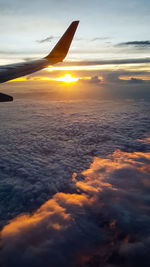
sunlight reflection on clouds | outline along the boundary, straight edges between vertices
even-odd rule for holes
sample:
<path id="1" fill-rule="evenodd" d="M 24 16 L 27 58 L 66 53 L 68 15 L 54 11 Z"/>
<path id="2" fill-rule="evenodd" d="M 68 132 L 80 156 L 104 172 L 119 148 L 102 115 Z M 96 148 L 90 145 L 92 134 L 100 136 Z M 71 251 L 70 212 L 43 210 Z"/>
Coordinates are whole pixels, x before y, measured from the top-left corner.
<path id="1" fill-rule="evenodd" d="M 82 172 L 81 178 L 77 180 L 77 175 L 73 173 L 72 182 L 72 188 L 75 193 L 64 193 L 60 192 L 56 194 L 31 215 L 27 214 L 21 215 L 11 221 L 5 226 L 1 232 L 1 249 L 0 254 L 2 263 L 6 266 L 18 266 L 24 264 L 31 266 L 35 266 L 38 261 L 38 266 L 49 266 L 49 264 L 56 266 L 78 266 L 78 264 L 83 264 L 80 266 L 87 266 L 95 260 L 95 257 L 99 257 L 99 262 L 103 262 L 102 267 L 109 263 L 113 266 L 136 266 L 136 263 L 145 257 L 149 260 L 149 254 L 141 250 L 136 260 L 132 255 L 137 249 L 139 242 L 145 246 L 148 241 L 147 235 L 150 218 L 148 214 L 149 206 L 149 193 L 150 187 L 148 187 L 150 168 L 150 153 L 134 152 L 136 153 L 126 153 L 118 150 L 106 158 L 95 158 L 88 169 Z M 117 260 L 113 259 L 117 250 L 118 256 Z M 109 257 L 102 257 L 102 251 Z M 118 262 L 120 258 L 123 258 L 121 265 Z M 56 251 L 60 251 L 59 252 L 56 259 Z M 10 255 L 14 255 L 10 262 Z M 127 249 L 128 255 L 126 253 Z"/>

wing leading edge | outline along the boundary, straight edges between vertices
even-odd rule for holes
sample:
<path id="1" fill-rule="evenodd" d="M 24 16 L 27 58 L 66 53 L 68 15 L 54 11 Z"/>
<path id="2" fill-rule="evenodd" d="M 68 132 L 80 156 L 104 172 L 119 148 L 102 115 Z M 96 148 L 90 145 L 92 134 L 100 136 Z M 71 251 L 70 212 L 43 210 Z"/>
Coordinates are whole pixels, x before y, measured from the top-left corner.
<path id="1" fill-rule="evenodd" d="M 39 60 L 37 60 L 26 62 L 15 64 L 3 66 L 0 66 L 0 83 L 3 83 L 16 78 L 27 75 L 40 70 L 50 65 L 53 65 L 59 62 L 62 62 L 66 56 L 68 52 L 75 33 L 79 23 L 79 21 L 75 21 L 71 23 L 71 24 L 64 34 L 53 49 L 52 50 L 47 56 Z M 11 97 L 0 93 L 0 102 L 6 102 L 8 98 L 8 101 L 12 101 L 14 99 Z"/>

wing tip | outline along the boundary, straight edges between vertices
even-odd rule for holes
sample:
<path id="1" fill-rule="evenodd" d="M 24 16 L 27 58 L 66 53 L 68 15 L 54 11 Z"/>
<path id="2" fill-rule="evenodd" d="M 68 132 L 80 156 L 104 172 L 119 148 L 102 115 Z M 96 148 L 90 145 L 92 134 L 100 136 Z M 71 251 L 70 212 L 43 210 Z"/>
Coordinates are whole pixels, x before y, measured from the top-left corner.
<path id="1" fill-rule="evenodd" d="M 70 47 L 72 41 L 77 28 L 80 21 L 78 20 L 74 20 L 69 26 L 66 31 L 55 46 L 49 54 L 44 58 L 53 63 L 51 64 L 55 64 L 59 62 L 62 62 L 63 60 L 66 56 Z"/>
<path id="2" fill-rule="evenodd" d="M 80 20 L 76 20 L 71 23 L 79 24 Z"/>

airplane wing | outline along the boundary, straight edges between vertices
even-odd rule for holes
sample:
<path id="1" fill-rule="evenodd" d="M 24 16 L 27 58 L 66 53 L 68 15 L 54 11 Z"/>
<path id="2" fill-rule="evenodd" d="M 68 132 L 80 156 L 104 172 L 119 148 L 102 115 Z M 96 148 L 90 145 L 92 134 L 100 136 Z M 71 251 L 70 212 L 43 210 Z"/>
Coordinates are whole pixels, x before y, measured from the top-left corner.
<path id="1" fill-rule="evenodd" d="M 45 57 L 39 60 L 30 61 L 16 64 L 1 66 L 0 67 L 0 83 L 3 83 L 16 78 L 27 75 L 40 70 L 49 66 L 49 65 L 53 65 L 59 62 L 62 62 L 63 60 L 66 56 L 70 47 L 72 41 L 78 25 L 80 21 L 75 21 L 71 23 L 71 24 L 64 34 L 50 53 Z M 0 102 L 5 102 L 14 100 L 13 99 L 13 97 L 0 93 Z"/>

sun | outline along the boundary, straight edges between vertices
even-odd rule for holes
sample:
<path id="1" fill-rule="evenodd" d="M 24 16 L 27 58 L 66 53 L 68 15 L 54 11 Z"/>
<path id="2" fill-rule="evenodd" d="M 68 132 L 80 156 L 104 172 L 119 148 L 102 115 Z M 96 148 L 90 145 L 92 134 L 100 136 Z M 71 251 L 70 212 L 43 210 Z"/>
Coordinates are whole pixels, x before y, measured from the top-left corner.
<path id="1" fill-rule="evenodd" d="M 76 82 L 80 79 L 78 78 L 73 77 L 69 74 L 66 74 L 66 75 L 56 79 L 58 80 L 56 81 L 62 81 L 66 83 L 69 83 Z"/>

